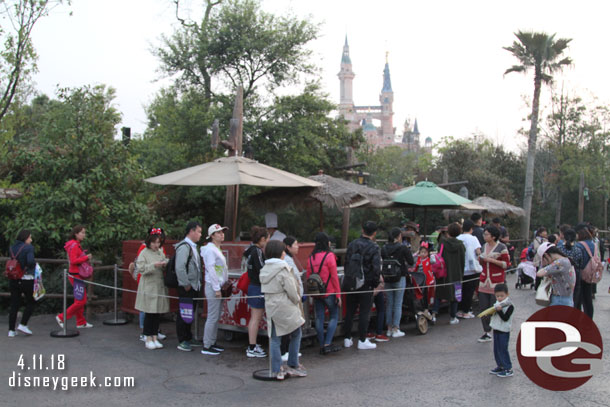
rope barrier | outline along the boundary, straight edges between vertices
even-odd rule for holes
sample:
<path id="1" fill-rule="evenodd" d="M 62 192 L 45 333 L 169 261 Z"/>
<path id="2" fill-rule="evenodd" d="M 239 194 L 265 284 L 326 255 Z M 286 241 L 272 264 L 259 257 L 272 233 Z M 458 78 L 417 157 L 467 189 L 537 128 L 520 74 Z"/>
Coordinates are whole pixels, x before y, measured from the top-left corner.
<path id="1" fill-rule="evenodd" d="M 455 281 L 448 283 L 444 283 L 424 286 L 410 287 L 387 289 L 356 291 L 332 293 L 338 295 L 345 295 L 382 292 L 401 291 L 420 289 L 454 285 Z M 74 280 L 79 280 L 85 283 L 100 287 L 138 294 L 138 290 L 129 289 L 110 286 L 95 282 L 81 279 L 74 276 Z M 214 298 L 223 300 L 228 299 L 235 299 L 237 300 L 253 298 L 264 298 L 264 295 L 250 296 L 237 296 Z M 173 299 L 180 299 L 180 297 L 174 296 L 148 293 L 144 292 L 140 292 L 140 295 L 154 296 L 157 297 Z M 328 294 L 324 293 L 325 294 L 304 294 L 305 297 L 312 297 L 325 296 Z M 462 283 L 479 280 L 478 276 L 474 278 L 460 281 Z M 193 298 L 194 301 L 204 301 L 208 298 L 203 297 L 201 298 Z M 506 270 L 506 272 L 516 270 L 516 268 Z M 125 269 L 118 269 L 122 271 L 129 271 Z"/>

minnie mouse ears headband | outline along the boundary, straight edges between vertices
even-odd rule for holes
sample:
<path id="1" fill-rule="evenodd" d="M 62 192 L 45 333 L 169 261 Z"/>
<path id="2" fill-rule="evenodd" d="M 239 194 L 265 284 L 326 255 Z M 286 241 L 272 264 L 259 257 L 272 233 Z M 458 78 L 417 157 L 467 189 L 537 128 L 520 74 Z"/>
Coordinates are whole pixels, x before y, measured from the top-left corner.
<path id="1" fill-rule="evenodd" d="M 151 235 L 159 235 L 163 234 L 163 229 L 161 228 L 151 228 L 150 232 L 148 233 Z"/>

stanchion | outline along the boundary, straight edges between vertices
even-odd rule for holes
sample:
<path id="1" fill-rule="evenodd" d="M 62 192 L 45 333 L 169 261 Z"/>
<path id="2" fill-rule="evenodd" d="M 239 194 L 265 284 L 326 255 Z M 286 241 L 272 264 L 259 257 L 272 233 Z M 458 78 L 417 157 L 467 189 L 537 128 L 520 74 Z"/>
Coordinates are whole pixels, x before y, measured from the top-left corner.
<path id="1" fill-rule="evenodd" d="M 114 326 L 119 325 L 124 325 L 129 322 L 125 319 L 121 318 L 120 320 L 118 317 L 118 278 L 118 265 L 115 264 L 114 267 L 114 319 L 102 321 L 104 325 L 110 325 Z"/>
<path id="2" fill-rule="evenodd" d="M 67 273 L 68 273 L 66 269 L 64 269 L 63 278 L 63 315 L 64 319 L 63 324 L 63 329 L 51 332 L 50 337 L 65 338 L 75 337 L 79 335 L 79 331 L 75 330 L 67 330 L 67 321 L 66 317 L 67 313 Z"/>
<path id="3" fill-rule="evenodd" d="M 278 380 L 272 371 L 272 362 L 271 341 L 271 330 L 269 320 L 267 323 L 267 330 L 269 342 L 269 352 L 268 356 L 269 360 L 269 365 L 268 369 L 263 369 L 253 372 L 253 378 L 257 380 L 266 381 L 274 381 Z"/>

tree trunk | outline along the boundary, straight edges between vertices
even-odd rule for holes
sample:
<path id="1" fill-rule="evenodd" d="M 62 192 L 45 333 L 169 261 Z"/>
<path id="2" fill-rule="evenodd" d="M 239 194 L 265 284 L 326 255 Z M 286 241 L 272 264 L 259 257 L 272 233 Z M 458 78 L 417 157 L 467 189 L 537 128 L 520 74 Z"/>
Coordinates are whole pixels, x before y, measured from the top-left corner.
<path id="1" fill-rule="evenodd" d="M 557 190 L 557 199 L 556 208 L 555 221 L 555 225 L 558 226 L 561 224 L 561 220 L 562 202 L 562 192 L 560 187 L 558 185 Z"/>
<path id="2" fill-rule="evenodd" d="M 535 161 L 537 136 L 537 132 L 539 109 L 539 102 L 542 82 L 541 73 L 541 67 L 537 65 L 534 80 L 535 86 L 532 105 L 531 124 L 528 140 L 528 147 L 526 169 L 526 173 L 524 193 L 523 207 L 525 211 L 525 216 L 523 216 L 521 234 L 523 239 L 529 241 L 529 234 L 533 192 L 533 184 Z"/>

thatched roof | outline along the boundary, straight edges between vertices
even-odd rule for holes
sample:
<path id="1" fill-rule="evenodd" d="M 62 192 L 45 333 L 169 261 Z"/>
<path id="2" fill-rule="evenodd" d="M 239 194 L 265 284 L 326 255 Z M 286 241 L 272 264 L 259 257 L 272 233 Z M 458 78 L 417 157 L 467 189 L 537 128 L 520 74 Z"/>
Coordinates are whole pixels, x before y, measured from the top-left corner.
<path id="1" fill-rule="evenodd" d="M 521 217 L 525 216 L 525 212 L 522 208 L 500 201 L 490 198 L 486 196 L 482 196 L 473 200 L 472 203 L 473 203 L 482 207 L 485 209 L 479 211 L 464 209 L 449 209 L 443 211 L 443 215 L 450 217 L 454 217 L 465 214 L 471 214 L 474 212 L 483 212 L 489 215 L 502 216 Z"/>
<path id="2" fill-rule="evenodd" d="M 321 203 L 325 206 L 338 208 L 353 207 L 388 207 L 391 203 L 391 198 L 389 193 L 362 185 L 358 184 L 323 174 L 307 177 L 310 179 L 322 183 L 322 186 L 317 187 L 289 188 L 275 188 L 249 198 L 258 205 L 263 205 L 271 207 L 276 206 L 309 206 Z"/>

